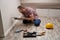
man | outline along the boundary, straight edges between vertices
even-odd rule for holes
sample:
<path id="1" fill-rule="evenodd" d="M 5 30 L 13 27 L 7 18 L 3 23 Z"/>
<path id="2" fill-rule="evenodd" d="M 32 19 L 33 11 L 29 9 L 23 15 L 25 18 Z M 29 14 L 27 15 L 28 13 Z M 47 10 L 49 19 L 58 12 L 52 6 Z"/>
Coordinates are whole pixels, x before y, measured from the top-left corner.
<path id="1" fill-rule="evenodd" d="M 17 7 L 20 13 L 22 13 L 25 18 L 24 17 L 23 22 L 24 24 L 33 23 L 35 19 L 38 19 L 38 16 L 35 10 L 29 7 L 17 6 L 19 7 Z"/>

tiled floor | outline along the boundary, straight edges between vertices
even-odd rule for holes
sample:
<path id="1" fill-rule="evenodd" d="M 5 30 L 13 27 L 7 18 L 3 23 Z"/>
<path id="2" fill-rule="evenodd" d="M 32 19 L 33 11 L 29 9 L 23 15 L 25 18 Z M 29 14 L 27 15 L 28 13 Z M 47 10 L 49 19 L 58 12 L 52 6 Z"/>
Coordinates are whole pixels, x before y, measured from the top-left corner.
<path id="1" fill-rule="evenodd" d="M 3 39 L 4 40 L 60 40 L 60 18 L 55 18 L 49 17 L 51 18 L 45 17 L 40 17 L 41 21 L 41 25 L 39 27 L 38 26 L 36 30 L 36 27 L 33 25 L 22 25 L 24 24 L 20 25 L 15 25 L 14 27 L 8 35 L 4 38 Z M 14 33 L 16 29 L 17 30 L 21 30 L 19 29 L 28 29 L 28 31 L 37 31 L 38 33 L 44 31 L 46 32 L 45 35 L 41 36 L 37 36 L 36 38 L 23 38 L 23 32 L 18 33 Z M 54 24 L 54 29 L 53 30 L 51 29 L 49 30 L 45 28 L 45 24 L 48 23 L 51 22 Z M 1 40 L 2 40 L 2 39 L 1 39 Z"/>

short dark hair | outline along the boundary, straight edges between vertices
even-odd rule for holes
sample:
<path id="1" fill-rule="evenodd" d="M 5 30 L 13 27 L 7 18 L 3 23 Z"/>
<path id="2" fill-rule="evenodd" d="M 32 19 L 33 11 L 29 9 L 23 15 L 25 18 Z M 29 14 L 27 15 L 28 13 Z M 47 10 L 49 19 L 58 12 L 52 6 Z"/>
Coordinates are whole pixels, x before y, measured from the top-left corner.
<path id="1" fill-rule="evenodd" d="M 21 9 L 25 7 L 22 6 L 18 6 L 17 8 Z"/>

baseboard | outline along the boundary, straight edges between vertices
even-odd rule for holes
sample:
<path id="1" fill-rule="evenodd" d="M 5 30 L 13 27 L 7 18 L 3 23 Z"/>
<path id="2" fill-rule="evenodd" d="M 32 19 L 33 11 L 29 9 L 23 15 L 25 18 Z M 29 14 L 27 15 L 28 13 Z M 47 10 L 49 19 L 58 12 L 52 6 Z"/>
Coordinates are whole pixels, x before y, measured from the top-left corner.
<path id="1" fill-rule="evenodd" d="M 17 21 L 15 22 L 14 22 L 12 26 L 6 31 L 8 32 L 5 32 L 4 36 L 6 37 L 10 31 L 15 25 Z"/>
<path id="2" fill-rule="evenodd" d="M 14 26 L 11 26 L 7 31 L 7 33 L 6 31 L 4 35 L 7 36 L 7 35 Z"/>
<path id="3" fill-rule="evenodd" d="M 4 36 L 7 36 L 11 29 L 15 26 L 18 21 L 19 20 L 14 20 L 14 24 L 13 22 L 12 26 L 9 26 L 11 27 L 7 30 L 8 31 L 4 33 Z M 20 15 L 19 17 L 21 17 Z"/>

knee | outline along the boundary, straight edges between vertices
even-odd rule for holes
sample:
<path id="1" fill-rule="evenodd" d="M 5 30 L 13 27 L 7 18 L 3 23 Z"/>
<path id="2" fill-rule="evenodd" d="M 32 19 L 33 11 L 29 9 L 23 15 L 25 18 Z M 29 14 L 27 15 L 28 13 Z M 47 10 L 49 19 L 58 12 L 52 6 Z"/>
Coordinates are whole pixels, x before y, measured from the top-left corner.
<path id="1" fill-rule="evenodd" d="M 27 20 L 23 20 L 23 24 L 27 24 Z"/>

